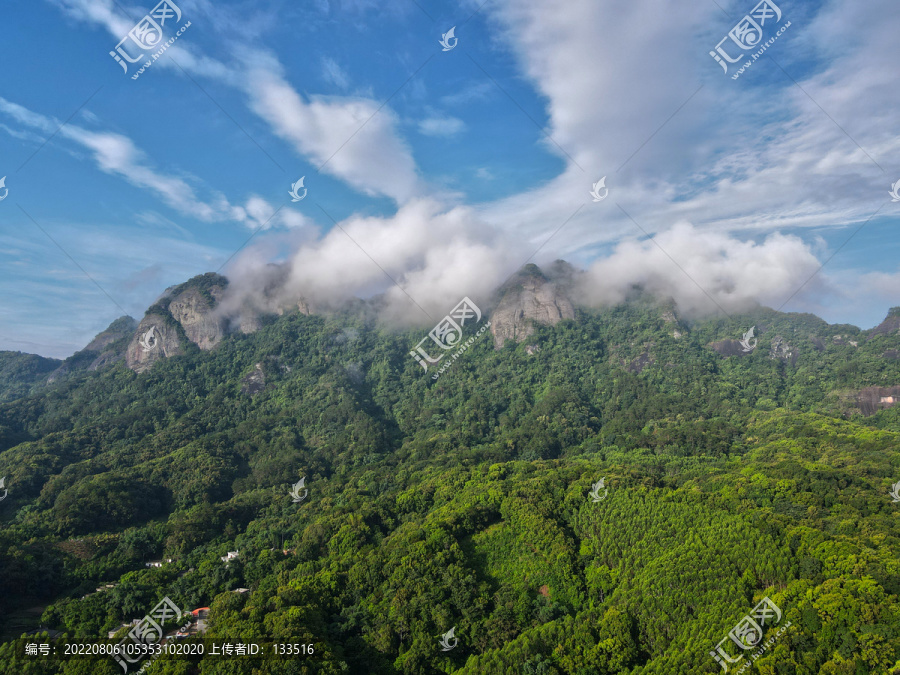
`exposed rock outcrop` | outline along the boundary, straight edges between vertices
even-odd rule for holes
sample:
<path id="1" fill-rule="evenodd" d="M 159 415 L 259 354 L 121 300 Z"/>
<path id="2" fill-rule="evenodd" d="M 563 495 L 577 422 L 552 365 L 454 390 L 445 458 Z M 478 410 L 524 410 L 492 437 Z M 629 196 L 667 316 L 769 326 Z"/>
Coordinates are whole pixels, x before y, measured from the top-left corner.
<path id="1" fill-rule="evenodd" d="M 860 390 L 857 396 L 857 406 L 862 414 L 868 416 L 873 415 L 879 410 L 891 407 L 900 402 L 900 386 L 895 386 L 891 387 L 868 387 Z"/>
<path id="2" fill-rule="evenodd" d="M 528 265 L 501 289 L 502 297 L 491 317 L 491 331 L 494 337 L 495 348 L 500 349 L 507 340 L 519 341 L 533 334 L 535 329 L 535 324 L 556 325 L 561 319 L 575 319 L 574 306 L 563 290 L 563 284 L 549 280 L 535 265 Z"/>
<path id="3" fill-rule="evenodd" d="M 626 370 L 639 375 L 645 368 L 654 364 L 655 360 L 651 354 L 647 352 L 644 352 L 633 360 L 626 366 Z"/>
<path id="4" fill-rule="evenodd" d="M 183 284 L 170 288 L 148 311 L 131 340 L 125 354 L 126 365 L 137 372 L 145 372 L 158 360 L 182 353 L 181 334 L 203 350 L 210 350 L 220 343 L 226 333 L 227 321 L 215 308 L 223 295 L 228 280 L 217 274 L 209 273 L 194 278 Z"/>
<path id="5" fill-rule="evenodd" d="M 256 363 L 253 371 L 241 379 L 241 393 L 247 395 L 253 396 L 264 390 L 266 382 L 265 374 L 263 370 L 262 363 Z"/>
<path id="6" fill-rule="evenodd" d="M 262 322 L 260 316 L 254 313 L 247 312 L 240 315 L 239 324 L 239 329 L 241 333 L 246 334 L 256 333 L 262 326 Z"/>
<path id="7" fill-rule="evenodd" d="M 189 288 L 182 292 L 169 303 L 169 311 L 174 319 L 181 325 L 188 339 L 195 343 L 202 350 L 211 350 L 220 342 L 225 333 L 225 321 L 213 311 L 214 306 L 198 288 Z M 212 288 L 209 293 L 215 298 L 214 291 L 220 290 L 218 286 Z"/>
<path id="8" fill-rule="evenodd" d="M 663 311 L 661 317 L 665 323 L 670 325 L 672 328 L 672 337 L 676 340 L 683 336 L 687 329 L 682 325 L 675 312 L 673 307 L 666 307 Z"/>
<path id="9" fill-rule="evenodd" d="M 708 346 L 721 355 L 726 357 L 737 356 L 747 356 L 752 353 L 753 350 L 749 351 L 745 351 L 740 341 L 736 340 L 723 340 L 721 341 L 713 342 Z"/>
<path id="10" fill-rule="evenodd" d="M 161 314 L 147 314 L 140 323 L 136 332 L 128 346 L 125 356 L 127 366 L 139 373 L 146 371 L 160 359 L 177 355 L 182 353 L 180 338 L 176 327 L 170 323 L 169 317 Z"/>
<path id="11" fill-rule="evenodd" d="M 779 359 L 792 365 L 796 363 L 798 356 L 797 352 L 781 335 L 776 335 L 771 342 L 769 357 L 771 359 Z"/>

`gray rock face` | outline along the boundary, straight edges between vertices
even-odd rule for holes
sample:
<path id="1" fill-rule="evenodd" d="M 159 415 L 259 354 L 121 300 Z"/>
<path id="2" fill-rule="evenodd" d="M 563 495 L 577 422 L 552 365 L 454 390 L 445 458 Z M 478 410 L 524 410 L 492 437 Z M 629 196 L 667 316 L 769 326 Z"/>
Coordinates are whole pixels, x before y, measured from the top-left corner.
<path id="1" fill-rule="evenodd" d="M 773 338 L 771 345 L 769 359 L 777 359 L 794 364 L 798 357 L 796 350 L 784 340 L 783 336 L 777 335 Z"/>
<path id="2" fill-rule="evenodd" d="M 179 354 L 182 350 L 178 333 L 174 327 L 167 324 L 167 317 L 159 314 L 148 314 L 140 323 L 136 332 L 128 346 L 125 357 L 127 366 L 139 373 L 146 371 L 158 360 Z"/>
<path id="3" fill-rule="evenodd" d="M 861 413 L 866 416 L 874 415 L 879 410 L 888 408 L 900 403 L 900 386 L 893 386 L 889 387 L 867 387 L 860 390 L 857 395 L 857 406 Z"/>
<path id="4" fill-rule="evenodd" d="M 211 273 L 196 277 L 183 284 L 171 288 L 152 306 L 132 337 L 125 354 L 126 365 L 137 372 L 143 372 L 150 368 L 157 360 L 182 353 L 181 340 L 185 337 L 203 350 L 211 350 L 219 344 L 227 332 L 228 322 L 216 309 L 227 285 L 227 279 Z"/>
<path id="5" fill-rule="evenodd" d="M 644 352 L 636 358 L 631 361 L 626 367 L 627 370 L 632 373 L 638 374 L 642 373 L 644 369 L 655 364 L 655 360 L 651 354 L 647 352 Z"/>
<path id="6" fill-rule="evenodd" d="M 249 334 L 254 333 L 262 327 L 262 323 L 258 314 L 248 312 L 242 312 L 240 316 L 239 327 L 240 332 L 244 334 Z"/>
<path id="7" fill-rule="evenodd" d="M 662 313 L 661 317 L 664 322 L 672 327 L 672 337 L 677 340 L 685 334 L 686 330 L 672 308 L 666 308 Z"/>
<path id="8" fill-rule="evenodd" d="M 721 340 L 723 341 L 712 342 L 709 346 L 720 355 L 728 357 L 735 356 L 747 356 L 752 353 L 752 349 L 750 352 L 745 352 L 741 342 L 737 340 Z"/>
<path id="9" fill-rule="evenodd" d="M 253 371 L 241 379 L 241 390 L 242 394 L 253 396 L 264 390 L 266 382 L 265 374 L 263 368 L 262 363 L 256 363 Z"/>
<path id="10" fill-rule="evenodd" d="M 225 322 L 213 312 L 214 307 L 204 295 L 197 289 L 189 288 L 170 301 L 169 311 L 173 317 L 183 328 L 188 339 L 195 343 L 202 350 L 211 350 L 220 342 L 226 331 Z M 209 292 L 215 297 L 214 291 L 220 290 L 216 286 Z"/>
<path id="11" fill-rule="evenodd" d="M 88 370 L 91 371 L 97 370 L 108 365 L 110 365 L 123 360 L 125 357 L 124 353 L 117 353 L 113 351 L 105 351 L 99 356 L 89 365 Z"/>
<path id="12" fill-rule="evenodd" d="M 538 272 L 527 271 L 521 274 L 514 285 L 507 290 L 491 317 L 491 331 L 494 337 L 495 348 L 500 349 L 507 340 L 519 341 L 533 334 L 535 323 L 552 326 L 564 319 L 575 319 L 574 305 L 556 285 Z"/>

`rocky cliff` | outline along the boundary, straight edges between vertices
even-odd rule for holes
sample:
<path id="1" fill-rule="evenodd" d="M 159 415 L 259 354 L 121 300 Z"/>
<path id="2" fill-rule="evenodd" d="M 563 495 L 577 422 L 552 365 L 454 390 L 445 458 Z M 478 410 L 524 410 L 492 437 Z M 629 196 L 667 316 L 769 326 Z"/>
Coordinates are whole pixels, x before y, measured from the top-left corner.
<path id="1" fill-rule="evenodd" d="M 194 278 L 183 284 L 171 288 L 150 308 L 134 333 L 125 354 L 126 365 L 137 372 L 144 372 L 160 359 L 183 353 L 182 340 L 187 339 L 203 350 L 210 350 L 220 343 L 226 332 L 227 324 L 215 309 L 228 283 L 226 278 L 216 274 L 208 273 Z"/>
<path id="2" fill-rule="evenodd" d="M 215 286 L 208 291 L 211 299 L 198 288 L 188 288 L 172 299 L 169 305 L 169 312 L 172 316 L 182 327 L 187 338 L 196 344 L 203 350 L 209 350 L 215 347 L 221 340 L 225 333 L 225 321 L 213 311 L 222 291 L 221 287 Z"/>
<path id="3" fill-rule="evenodd" d="M 565 293 L 565 269 L 559 268 L 560 274 L 551 278 L 545 275 L 534 265 L 528 265 L 501 289 L 501 299 L 491 316 L 491 330 L 496 348 L 501 348 L 507 340 L 519 341 L 533 334 L 536 324 L 555 325 L 562 319 L 575 319 L 574 306 Z"/>
<path id="4" fill-rule="evenodd" d="M 877 411 L 891 407 L 900 402 L 900 386 L 893 386 L 891 387 L 867 387 L 860 390 L 856 397 L 856 401 L 857 407 L 863 415 L 868 416 L 874 415 Z"/>
<path id="5" fill-rule="evenodd" d="M 182 353 L 180 336 L 177 329 L 171 321 L 171 317 L 160 313 L 149 313 L 141 321 L 126 351 L 126 365 L 133 370 L 140 373 L 145 371 L 152 367 L 158 360 Z"/>

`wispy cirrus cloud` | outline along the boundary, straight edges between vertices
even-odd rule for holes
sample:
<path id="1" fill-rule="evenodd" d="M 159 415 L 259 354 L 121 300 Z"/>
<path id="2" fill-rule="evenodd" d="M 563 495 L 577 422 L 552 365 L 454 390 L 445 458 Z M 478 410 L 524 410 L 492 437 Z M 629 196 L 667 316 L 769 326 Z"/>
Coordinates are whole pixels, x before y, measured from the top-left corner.
<path id="1" fill-rule="evenodd" d="M 396 116 L 388 106 L 365 96 L 303 96 L 286 80 L 283 67 L 274 54 L 262 48 L 244 47 L 234 62 L 227 64 L 204 54 L 196 47 L 179 41 L 167 52 L 178 64 L 167 58 L 161 59 L 155 67 L 170 68 L 207 78 L 240 90 L 248 99 L 248 107 L 268 124 L 274 135 L 290 142 L 296 151 L 319 166 L 321 171 L 338 178 L 367 195 L 385 195 L 401 203 L 421 192 L 421 183 L 411 151 L 396 130 Z M 110 35 L 119 40 L 134 24 L 115 13 L 113 0 L 48 0 L 73 18 L 106 28 Z M 347 78 L 336 62 L 325 60 L 324 74 L 340 86 Z M 216 13 L 227 14 L 227 8 L 216 8 Z M 206 3 L 199 3 L 204 12 L 210 11 Z M 217 23 L 229 23 L 220 17 Z"/>
<path id="2" fill-rule="evenodd" d="M 445 137 L 449 137 L 457 135 L 463 132 L 466 128 L 466 124 L 460 119 L 452 116 L 434 115 L 420 121 L 418 125 L 419 132 L 428 136 Z"/>
<path id="3" fill-rule="evenodd" d="M 276 208 L 260 197 L 251 195 L 243 205 L 233 204 L 222 194 L 209 189 L 210 199 L 204 200 L 198 195 L 197 188 L 185 179 L 155 168 L 150 158 L 125 135 L 112 132 L 93 131 L 70 123 L 63 125 L 53 118 L 41 115 L 0 97 L 0 112 L 20 124 L 48 135 L 58 129 L 57 136 L 89 151 L 97 167 L 103 172 L 120 176 L 135 186 L 149 191 L 157 196 L 168 206 L 183 214 L 205 222 L 236 221 L 250 228 L 269 227 L 279 224 L 297 227 L 304 224 L 305 220 L 301 214 L 286 208 L 273 217 Z"/>

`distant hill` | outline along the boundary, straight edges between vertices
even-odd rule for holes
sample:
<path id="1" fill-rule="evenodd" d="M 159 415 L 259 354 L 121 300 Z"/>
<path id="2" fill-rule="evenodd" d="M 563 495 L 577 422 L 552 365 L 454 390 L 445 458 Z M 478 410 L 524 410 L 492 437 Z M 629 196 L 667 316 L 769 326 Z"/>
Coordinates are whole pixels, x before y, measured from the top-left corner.
<path id="1" fill-rule="evenodd" d="M 0 401 L 7 401 L 27 395 L 36 384 L 43 383 L 49 375 L 53 371 L 61 365 L 62 361 L 27 353 L 7 351 L 0 351 Z"/>

